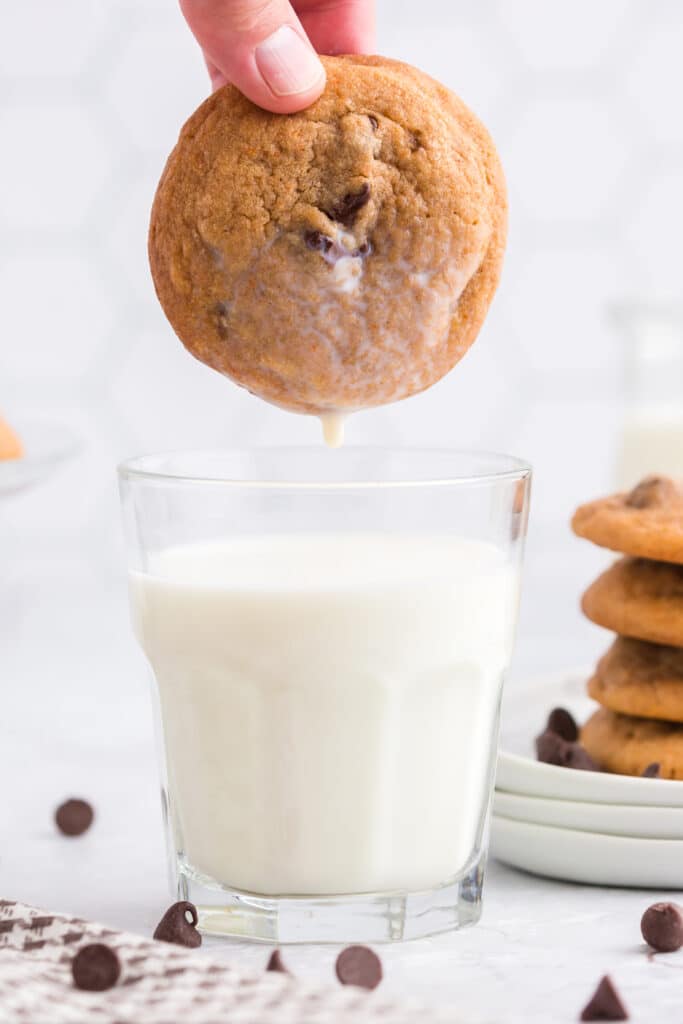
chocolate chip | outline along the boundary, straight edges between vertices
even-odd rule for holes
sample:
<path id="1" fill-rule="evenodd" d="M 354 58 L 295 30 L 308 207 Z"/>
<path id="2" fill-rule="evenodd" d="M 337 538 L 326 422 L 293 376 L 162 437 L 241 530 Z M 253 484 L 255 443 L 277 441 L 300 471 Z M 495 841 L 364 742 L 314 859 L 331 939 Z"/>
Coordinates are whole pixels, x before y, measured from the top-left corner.
<path id="1" fill-rule="evenodd" d="M 86 832 L 93 822 L 94 814 L 92 806 L 86 800 L 72 798 L 61 804 L 55 811 L 55 821 L 58 828 L 65 836 L 78 836 Z"/>
<path id="2" fill-rule="evenodd" d="M 651 905 L 645 912 L 641 920 L 641 932 L 644 939 L 651 947 L 659 952 L 674 952 L 683 946 L 683 908 L 673 903 L 661 902 Z"/>
<path id="3" fill-rule="evenodd" d="M 266 967 L 266 971 L 285 973 L 290 973 L 284 964 L 279 950 L 275 949 L 272 953 L 269 959 Z"/>
<path id="4" fill-rule="evenodd" d="M 646 767 L 642 773 L 642 777 L 647 778 L 660 778 L 660 773 L 661 767 L 660 763 L 654 762 Z"/>
<path id="5" fill-rule="evenodd" d="M 673 481 L 665 477 L 652 475 L 645 478 L 635 487 L 630 491 L 625 500 L 626 506 L 637 509 L 664 505 L 677 495 L 677 488 Z"/>
<path id="6" fill-rule="evenodd" d="M 228 304 L 224 302 L 217 302 L 214 307 L 214 320 L 217 332 L 223 340 L 227 340 L 229 333 L 228 323 L 230 312 L 230 308 Z"/>
<path id="7" fill-rule="evenodd" d="M 339 980 L 343 985 L 352 985 L 371 990 L 377 987 L 382 979 L 383 973 L 380 959 L 371 949 L 360 945 L 354 945 L 347 948 L 340 953 L 336 962 L 336 973 Z"/>
<path id="8" fill-rule="evenodd" d="M 379 128 L 379 121 L 377 117 L 372 114 L 368 114 L 368 119 L 374 132 Z"/>
<path id="9" fill-rule="evenodd" d="M 609 976 L 604 976 L 600 982 L 593 996 L 583 1010 L 580 1019 L 584 1021 L 598 1021 L 602 1020 L 615 1021 L 628 1020 L 628 1014 Z"/>
<path id="10" fill-rule="evenodd" d="M 153 936 L 154 939 L 183 946 L 195 948 L 201 945 L 202 937 L 196 927 L 198 919 L 196 907 L 188 901 L 179 901 L 172 905 L 166 912 L 155 929 Z"/>
<path id="11" fill-rule="evenodd" d="M 536 748 L 538 760 L 544 763 L 580 770 L 597 771 L 601 770 L 598 765 L 578 742 L 569 742 L 553 731 L 547 729 L 536 738 Z"/>
<path id="12" fill-rule="evenodd" d="M 597 772 L 600 771 L 600 767 L 579 743 L 570 743 L 566 758 L 565 766 L 576 770 L 593 771 Z"/>
<path id="13" fill-rule="evenodd" d="M 537 759 L 544 763 L 555 765 L 564 766 L 567 755 L 567 742 L 554 732 L 547 729 L 536 738 L 536 745 Z"/>
<path id="14" fill-rule="evenodd" d="M 304 240 L 307 247 L 315 251 L 319 251 L 323 253 L 329 252 L 333 245 L 333 240 L 316 230 L 305 232 Z"/>
<path id="15" fill-rule="evenodd" d="M 546 729 L 558 735 L 569 742 L 575 742 L 578 738 L 579 732 L 577 724 L 571 713 L 564 708 L 560 707 L 556 707 L 551 712 L 548 718 Z"/>
<path id="16" fill-rule="evenodd" d="M 74 983 L 77 988 L 88 991 L 104 991 L 114 986 L 120 976 L 121 968 L 119 959 L 115 951 L 105 944 L 99 943 L 94 943 L 82 947 L 74 957 L 71 966 Z"/>
<path id="17" fill-rule="evenodd" d="M 353 251 L 352 255 L 355 256 L 366 257 L 372 253 L 372 246 L 370 242 L 366 241 L 360 245 L 357 249 Z"/>
<path id="18" fill-rule="evenodd" d="M 356 214 L 369 200 L 371 192 L 369 183 L 365 182 L 358 193 L 347 193 L 335 206 L 329 214 L 330 218 L 346 226 L 350 226 L 352 224 Z"/>

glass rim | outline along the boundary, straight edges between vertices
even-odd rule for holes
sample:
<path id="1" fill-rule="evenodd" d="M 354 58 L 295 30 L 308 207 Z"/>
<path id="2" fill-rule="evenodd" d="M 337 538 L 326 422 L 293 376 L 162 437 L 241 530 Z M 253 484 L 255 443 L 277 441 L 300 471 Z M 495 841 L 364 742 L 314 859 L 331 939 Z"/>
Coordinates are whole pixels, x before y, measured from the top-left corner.
<path id="1" fill-rule="evenodd" d="M 117 473 L 121 481 L 197 485 L 236 488 L 286 490 L 317 490 L 334 491 L 421 488 L 456 486 L 476 486 L 524 479 L 531 476 L 532 466 L 524 460 L 507 454 L 485 450 L 429 447 L 344 446 L 340 451 L 342 455 L 385 454 L 390 457 L 409 456 L 442 457 L 480 459 L 498 465 L 498 468 L 462 474 L 439 474 L 417 479 L 410 479 L 408 473 L 405 479 L 340 479 L 336 480 L 251 478 L 234 473 L 216 477 L 159 467 L 162 462 L 180 458 L 233 457 L 245 458 L 262 455 L 281 456 L 298 456 L 317 455 L 326 451 L 323 446 L 304 445 L 294 446 L 265 445 L 246 448 L 202 449 L 179 449 L 132 457 L 118 464 Z M 339 451 L 329 451 L 329 458 L 333 460 Z"/>

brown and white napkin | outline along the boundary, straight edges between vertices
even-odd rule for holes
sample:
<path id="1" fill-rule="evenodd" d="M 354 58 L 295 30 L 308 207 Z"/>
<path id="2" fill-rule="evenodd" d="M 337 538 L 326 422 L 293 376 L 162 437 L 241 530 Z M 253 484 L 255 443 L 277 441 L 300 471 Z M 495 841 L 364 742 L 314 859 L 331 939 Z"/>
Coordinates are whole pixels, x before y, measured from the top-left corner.
<path id="1" fill-rule="evenodd" d="M 0 900 L 0 1021 L 4 1024 L 357 1024 L 361 1022 L 391 1024 L 455 1024 L 454 1016 L 389 1001 L 378 992 L 368 993 L 354 987 L 316 987 L 280 973 L 245 974 L 209 956 L 79 919 L 45 912 L 11 900 Z M 103 942 L 115 949 L 121 962 L 122 974 L 116 986 L 99 994 L 74 988 L 70 965 L 76 949 L 90 942 Z"/>

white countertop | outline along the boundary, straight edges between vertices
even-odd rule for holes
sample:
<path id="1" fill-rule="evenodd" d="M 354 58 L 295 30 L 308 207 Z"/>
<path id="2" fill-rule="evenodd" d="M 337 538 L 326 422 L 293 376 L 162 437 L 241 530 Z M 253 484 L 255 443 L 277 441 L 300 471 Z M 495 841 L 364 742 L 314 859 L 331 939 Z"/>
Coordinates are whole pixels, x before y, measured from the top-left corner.
<path id="1" fill-rule="evenodd" d="M 167 889 L 150 701 L 144 684 L 145 667 L 129 636 L 124 595 L 120 586 L 105 588 L 96 580 L 66 583 L 56 569 L 40 589 L 21 577 L 0 593 L 0 663 L 4 691 L 0 724 L 0 895 L 95 919 L 148 935 L 171 900 Z M 590 888 L 541 880 L 491 862 L 485 892 L 485 911 L 480 925 L 464 932 L 379 949 L 385 966 L 385 989 L 431 1004 L 453 1006 L 459 1021 L 540 1024 L 575 1020 L 602 973 L 611 972 L 636 1022 L 657 1022 L 680 1017 L 683 953 L 649 959 L 639 937 L 639 918 L 647 905 L 666 894 Z M 98 813 L 94 828 L 83 838 L 68 840 L 56 834 L 52 821 L 53 807 L 70 794 L 91 799 Z M 330 979 L 335 952 L 329 948 L 297 947 L 284 950 L 287 963 L 298 976 Z M 208 939 L 202 948 L 242 965 L 258 967 L 266 961 L 267 948 L 237 942 Z"/>

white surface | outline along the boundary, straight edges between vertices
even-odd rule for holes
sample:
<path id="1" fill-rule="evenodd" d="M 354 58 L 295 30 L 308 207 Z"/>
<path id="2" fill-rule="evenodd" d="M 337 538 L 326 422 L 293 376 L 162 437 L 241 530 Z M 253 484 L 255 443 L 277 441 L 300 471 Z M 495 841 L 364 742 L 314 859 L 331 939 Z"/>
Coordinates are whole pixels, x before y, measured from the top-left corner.
<path id="1" fill-rule="evenodd" d="M 178 845 L 196 871 L 248 893 L 308 895 L 430 889 L 461 873 L 474 854 L 488 793 L 501 684 L 510 660 L 520 579 L 503 552 L 493 544 L 442 537 L 361 534 L 290 535 L 178 546 L 150 554 L 148 571 L 130 574 L 136 632 L 158 680 L 168 762 L 169 796 Z"/>
<path id="2" fill-rule="evenodd" d="M 534 824 L 496 816 L 492 825 L 492 849 L 495 855 L 507 864 L 547 877 L 605 886 L 622 886 L 657 889 L 662 886 L 683 890 L 683 841 L 674 839 L 652 839 L 636 838 Z"/>
<path id="3" fill-rule="evenodd" d="M 683 818 L 682 807 L 653 806 L 582 802 L 565 799 L 548 799 L 499 791 L 495 792 L 493 813 L 499 817 L 521 822 L 575 829 L 620 836 L 659 839 L 683 839 Z"/>

